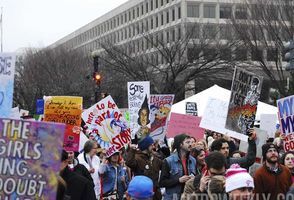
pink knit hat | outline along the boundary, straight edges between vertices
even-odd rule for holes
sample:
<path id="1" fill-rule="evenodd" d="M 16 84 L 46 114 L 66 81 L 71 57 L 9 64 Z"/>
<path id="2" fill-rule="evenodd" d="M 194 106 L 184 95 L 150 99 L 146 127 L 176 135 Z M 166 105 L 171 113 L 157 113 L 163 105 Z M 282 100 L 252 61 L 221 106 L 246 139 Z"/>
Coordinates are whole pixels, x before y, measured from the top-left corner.
<path id="1" fill-rule="evenodd" d="M 245 187 L 254 188 L 254 183 L 253 179 L 250 175 L 245 168 L 241 168 L 238 164 L 234 164 L 227 170 L 226 175 L 226 185 L 225 183 L 226 192 L 230 192 L 236 189 L 242 188 Z"/>

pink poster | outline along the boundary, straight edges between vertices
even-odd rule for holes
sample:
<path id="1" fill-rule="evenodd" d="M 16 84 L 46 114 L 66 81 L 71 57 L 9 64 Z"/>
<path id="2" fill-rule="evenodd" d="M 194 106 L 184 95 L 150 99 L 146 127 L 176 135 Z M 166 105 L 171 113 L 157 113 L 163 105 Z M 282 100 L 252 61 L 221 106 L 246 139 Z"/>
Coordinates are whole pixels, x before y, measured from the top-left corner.
<path id="1" fill-rule="evenodd" d="M 167 135 L 168 138 L 174 137 L 179 134 L 184 133 L 185 133 L 196 138 L 197 139 L 203 139 L 205 129 L 199 127 L 200 121 L 201 121 L 201 117 L 188 115 L 175 113 L 171 113 L 171 115 L 170 120 L 168 124 Z"/>

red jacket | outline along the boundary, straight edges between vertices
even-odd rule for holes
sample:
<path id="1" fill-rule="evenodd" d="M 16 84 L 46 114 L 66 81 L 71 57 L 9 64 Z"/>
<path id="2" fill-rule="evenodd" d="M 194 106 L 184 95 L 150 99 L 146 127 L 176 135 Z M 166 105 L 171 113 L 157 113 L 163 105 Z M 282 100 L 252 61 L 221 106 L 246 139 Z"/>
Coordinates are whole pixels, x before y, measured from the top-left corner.
<path id="1" fill-rule="evenodd" d="M 282 195 L 285 195 L 288 191 L 292 183 L 292 177 L 290 172 L 289 169 L 282 165 L 279 165 L 278 169 L 275 173 L 271 171 L 264 165 L 258 169 L 255 173 L 254 178 L 254 182 L 255 190 L 254 188 L 255 198 L 256 200 L 261 199 L 265 199 L 276 200 L 279 194 L 281 197 L 278 198 L 282 199 Z M 270 197 L 266 196 L 270 194 Z"/>

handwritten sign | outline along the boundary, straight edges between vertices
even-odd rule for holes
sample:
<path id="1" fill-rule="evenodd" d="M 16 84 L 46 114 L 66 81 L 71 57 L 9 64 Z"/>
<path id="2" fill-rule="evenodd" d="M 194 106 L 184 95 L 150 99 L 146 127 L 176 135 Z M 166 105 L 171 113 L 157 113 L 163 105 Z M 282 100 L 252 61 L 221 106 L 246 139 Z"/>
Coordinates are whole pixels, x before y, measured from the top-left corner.
<path id="1" fill-rule="evenodd" d="M 219 133 L 226 134 L 232 137 L 239 139 L 243 141 L 247 141 L 248 137 L 246 135 L 235 132 L 225 128 L 225 125 L 227 116 L 228 106 L 228 102 L 213 98 L 209 98 L 200 124 L 200 127 L 214 131 Z"/>
<path id="2" fill-rule="evenodd" d="M 231 95 L 230 100 L 226 123 L 225 127 L 233 131 L 246 135 L 248 135 L 250 128 L 253 128 L 257 109 L 257 105 L 260 95 L 262 83 L 262 77 L 256 75 L 243 69 L 236 67 L 234 73 L 231 91 Z"/>
<path id="3" fill-rule="evenodd" d="M 126 120 L 125 120 L 117 106 L 110 95 L 83 112 L 82 117 L 84 121 L 91 131 L 96 134 L 94 136 L 96 140 L 101 147 L 102 148 L 106 149 L 107 156 L 110 156 L 131 142 L 131 133 L 130 129 L 127 124 Z"/>
<path id="4" fill-rule="evenodd" d="M 150 107 L 151 131 L 150 136 L 155 140 L 164 141 L 165 133 L 166 135 L 167 125 L 167 120 L 169 116 L 171 109 L 173 103 L 174 95 L 151 95 L 150 98 L 150 104 L 149 102 Z"/>
<path id="5" fill-rule="evenodd" d="M 193 136 L 197 139 L 203 139 L 205 129 L 199 127 L 200 121 L 201 121 L 201 117 L 194 116 L 182 114 L 175 113 L 171 113 L 171 115 L 170 120 L 168 124 L 167 135 L 169 137 L 174 137 L 179 134 L 184 133 L 189 134 L 187 135 Z"/>
<path id="6" fill-rule="evenodd" d="M 60 158 L 62 147 L 62 139 L 65 128 L 65 124 L 58 124 L 7 119 L 0 118 L 0 195 L 0 199 L 26 199 L 30 200 L 37 199 L 51 200 L 56 198 L 57 184 L 57 175 L 60 169 Z"/>
<path id="7" fill-rule="evenodd" d="M 256 157 L 258 158 L 262 158 L 262 145 L 265 144 L 269 136 L 265 130 L 262 130 L 258 128 L 254 128 L 257 137 L 255 141 L 256 145 Z M 245 153 L 247 153 L 248 146 L 248 142 L 242 141 L 241 140 L 239 150 Z"/>
<path id="8" fill-rule="evenodd" d="M 277 101 L 278 109 L 278 115 L 280 123 L 280 128 L 282 133 L 286 135 L 286 137 L 284 141 L 284 147 L 285 151 L 287 151 L 294 150 L 294 95 L 280 99 Z"/>
<path id="9" fill-rule="evenodd" d="M 150 90 L 150 82 L 146 81 L 142 82 L 128 82 L 128 104 L 130 120 L 130 126 L 132 138 L 135 138 L 135 134 L 139 138 L 143 137 L 146 134 L 148 134 L 151 125 L 149 116 L 150 112 L 149 106 Z"/>
<path id="10" fill-rule="evenodd" d="M 82 97 L 60 96 L 54 96 L 50 97 L 45 97 L 44 121 L 53 122 L 66 123 L 66 131 L 64 137 L 64 149 L 68 151 L 78 151 L 79 149 L 80 127 L 81 123 L 82 103 Z"/>
<path id="11" fill-rule="evenodd" d="M 0 54 L 0 117 L 9 117 L 12 108 L 13 96 L 14 83 L 15 65 L 15 54 L 1 53 Z"/>
<path id="12" fill-rule="evenodd" d="M 267 131 L 268 136 L 273 138 L 275 137 L 274 135 L 277 129 L 276 127 L 278 119 L 278 118 L 276 114 L 261 114 L 260 117 L 260 129 L 263 130 Z"/>

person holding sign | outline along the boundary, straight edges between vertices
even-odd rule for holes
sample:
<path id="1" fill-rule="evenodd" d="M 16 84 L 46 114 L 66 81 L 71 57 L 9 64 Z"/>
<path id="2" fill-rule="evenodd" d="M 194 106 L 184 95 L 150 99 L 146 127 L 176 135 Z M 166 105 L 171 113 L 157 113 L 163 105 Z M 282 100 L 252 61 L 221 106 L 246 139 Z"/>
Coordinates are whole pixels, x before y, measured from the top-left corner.
<path id="1" fill-rule="evenodd" d="M 235 158 L 229 157 L 229 144 L 227 140 L 223 138 L 215 140 L 212 144 L 211 147 L 211 151 L 218 151 L 220 152 L 226 157 L 227 161 L 227 167 L 230 167 L 230 165 L 235 164 L 239 164 L 241 167 L 249 169 L 248 168 L 255 162 L 256 156 L 256 142 L 255 144 L 256 136 L 256 131 L 255 133 L 254 129 L 250 129 L 250 136 L 248 139 L 248 148 L 247 153 L 245 157 L 237 158 Z"/>
<path id="2" fill-rule="evenodd" d="M 120 153 L 116 151 L 116 153 L 105 159 L 105 157 L 102 162 L 102 163 L 99 168 L 99 171 L 101 178 L 103 198 L 108 199 L 113 199 L 122 200 L 124 195 L 124 193 L 127 189 L 128 184 L 128 180 L 126 171 L 123 167 L 119 162 Z"/>
<path id="3" fill-rule="evenodd" d="M 138 148 L 136 145 L 132 144 L 128 150 L 126 157 L 126 165 L 133 171 L 135 176 L 142 175 L 146 176 L 152 179 L 154 185 L 155 193 L 153 199 L 160 200 L 161 196 L 160 189 L 158 184 L 159 172 L 161 168 L 162 164 L 162 160 L 161 160 L 157 157 L 153 151 L 154 140 L 150 136 L 146 136 L 146 137 L 141 139 L 138 144 Z"/>
<path id="4" fill-rule="evenodd" d="M 85 143 L 84 148 L 84 152 L 80 154 L 79 153 L 78 159 L 79 163 L 83 165 L 87 168 L 90 173 L 93 180 L 94 186 L 95 184 L 94 191 L 95 189 L 96 198 L 99 199 L 100 197 L 100 190 L 101 186 L 100 181 L 98 170 L 100 165 L 100 160 L 98 156 L 96 155 L 98 147 L 98 145 L 95 141 L 91 140 L 89 140 Z"/>

